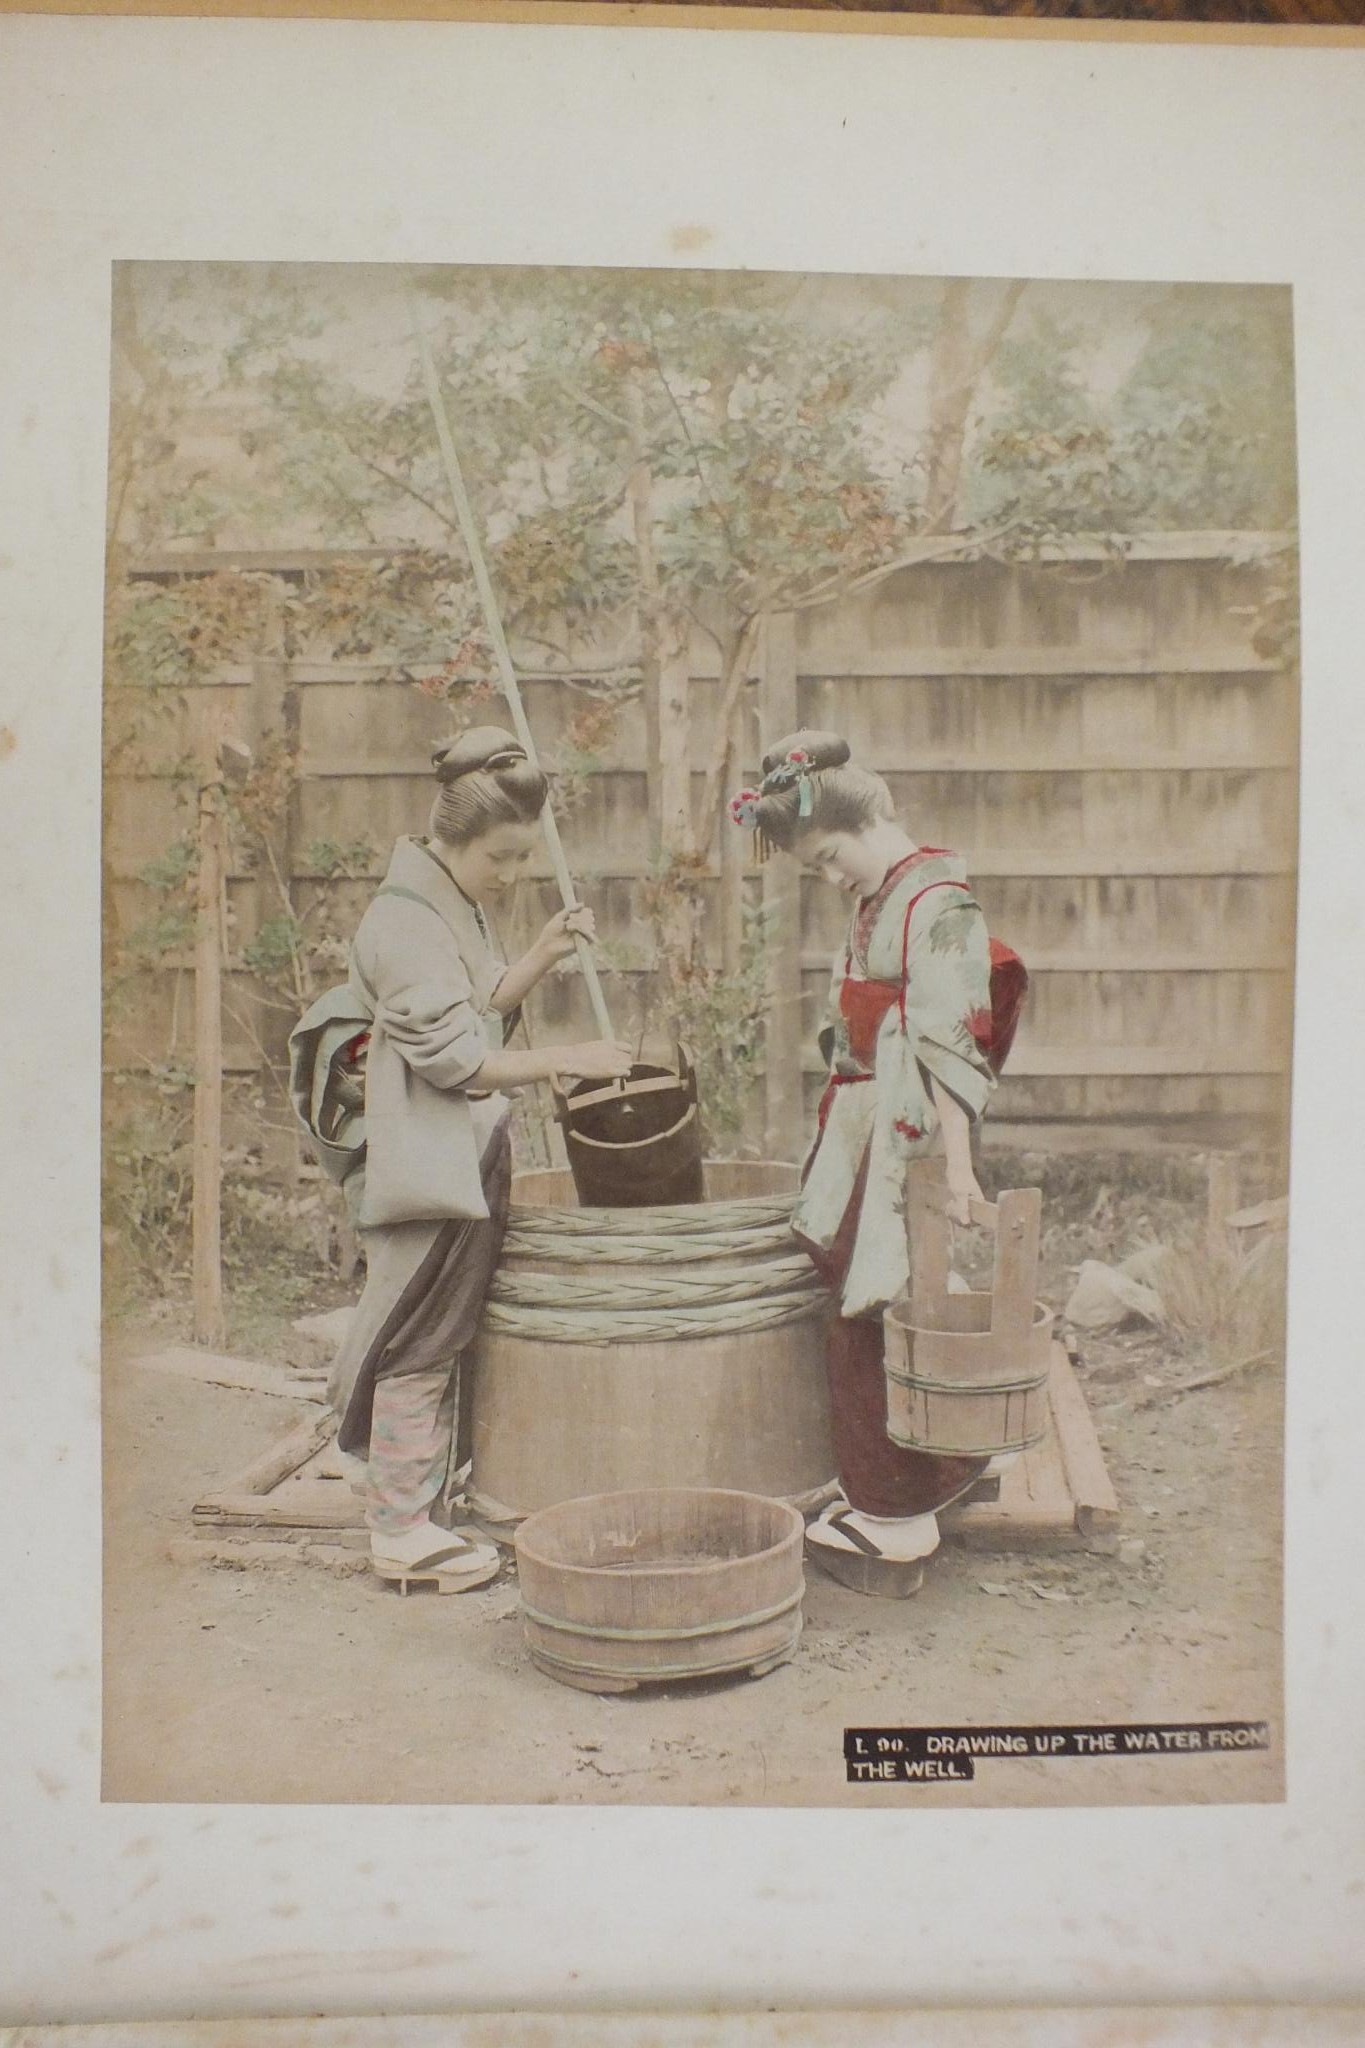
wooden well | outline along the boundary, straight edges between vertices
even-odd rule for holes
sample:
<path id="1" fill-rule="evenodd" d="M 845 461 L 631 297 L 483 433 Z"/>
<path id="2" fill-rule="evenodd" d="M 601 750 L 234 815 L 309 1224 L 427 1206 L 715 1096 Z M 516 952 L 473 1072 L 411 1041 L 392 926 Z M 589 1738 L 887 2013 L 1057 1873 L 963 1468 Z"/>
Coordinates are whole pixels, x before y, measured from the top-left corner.
<path id="1" fill-rule="evenodd" d="M 802 1629 L 804 1523 L 799 1513 L 781 1502 L 735 1490 L 650 1488 L 567 1501 L 528 1518 L 516 1533 L 516 1550 L 527 1646 L 538 1667 L 562 1682 L 592 1691 L 626 1691 L 639 1685 L 742 1672 L 760 1676 L 792 1656 Z"/>
<path id="2" fill-rule="evenodd" d="M 779 1162 L 709 1162 L 705 1166 L 705 1202 L 684 1213 L 695 1221 L 670 1236 L 661 1234 L 660 1210 L 578 1210 L 571 1174 L 561 1170 L 515 1175 L 507 1245 L 472 1359 L 470 1504 L 490 1522 L 508 1524 L 539 1509 L 583 1496 L 659 1487 L 740 1490 L 816 1508 L 833 1495 L 835 1479 L 825 1362 L 827 1301 L 786 1229 L 784 1203 L 765 1198 L 795 1196 L 798 1168 Z M 665 1313 L 647 1341 L 611 1332 L 584 1339 L 548 1308 L 534 1333 L 497 1327 L 499 1289 L 525 1278 L 568 1311 L 612 1281 L 647 1284 L 655 1267 L 741 1297 L 747 1290 L 773 1286 L 777 1268 L 800 1267 L 803 1295 L 780 1321 L 727 1334 L 699 1335 L 680 1311 Z M 634 1262 L 611 1255 L 628 1226 Z M 596 1235 L 592 1219 L 612 1215 L 618 1235 Z M 563 1241 L 557 1239 L 555 1217 L 565 1215 Z M 529 1217 L 535 1225 L 519 1234 L 518 1220 Z"/>

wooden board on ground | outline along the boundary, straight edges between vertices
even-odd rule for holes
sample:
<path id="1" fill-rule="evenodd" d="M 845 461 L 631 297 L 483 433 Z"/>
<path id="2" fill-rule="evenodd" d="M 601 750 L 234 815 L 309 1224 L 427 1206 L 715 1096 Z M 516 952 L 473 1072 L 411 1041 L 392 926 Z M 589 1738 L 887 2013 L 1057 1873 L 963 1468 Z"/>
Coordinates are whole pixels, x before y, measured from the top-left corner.
<path id="1" fill-rule="evenodd" d="M 1118 1503 L 1082 1390 L 1062 1346 L 1054 1345 L 1048 1387 L 1051 1428 L 1042 1442 L 1027 1451 L 1000 1476 L 998 1499 L 970 1501 L 941 1515 L 944 1535 L 981 1549 L 1078 1548 L 1106 1551 L 1116 1547 L 1119 1521 Z"/>
<path id="2" fill-rule="evenodd" d="M 336 1541 L 364 1540 L 363 1508 L 347 1481 L 335 1444 L 335 1417 L 326 1409 L 302 1423 L 218 1491 L 204 1496 L 193 1505 L 192 1516 L 196 1529 L 218 1532 L 237 1528 L 286 1537 L 312 1534 L 322 1530 L 338 1532 Z"/>
<path id="3" fill-rule="evenodd" d="M 1119 1508 L 1083 1393 L 1063 1348 L 1053 1346 L 1048 1392 L 1052 1427 L 1043 1442 L 1024 1454 L 1001 1476 L 997 1499 L 975 1499 L 942 1515 L 945 1535 L 982 1549 L 1077 1548 L 1105 1551 L 1117 1545 Z M 247 1529 L 260 1538 L 310 1537 L 329 1530 L 340 1543 L 364 1542 L 363 1508 L 347 1482 L 334 1439 L 335 1421 L 329 1410 L 307 1419 L 223 1488 L 200 1499 L 193 1508 L 194 1526 L 206 1536 Z"/>
<path id="4" fill-rule="evenodd" d="M 256 1360 L 240 1358 L 191 1345 L 171 1345 L 137 1357 L 138 1367 L 215 1385 L 317 1404 L 325 1398 L 326 1373 L 298 1371 Z"/>

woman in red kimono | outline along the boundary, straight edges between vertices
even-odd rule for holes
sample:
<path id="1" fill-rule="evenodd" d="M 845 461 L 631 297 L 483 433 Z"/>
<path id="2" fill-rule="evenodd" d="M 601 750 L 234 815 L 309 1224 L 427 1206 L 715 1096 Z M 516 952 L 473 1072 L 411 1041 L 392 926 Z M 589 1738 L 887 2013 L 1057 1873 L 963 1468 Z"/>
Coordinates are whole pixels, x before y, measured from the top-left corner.
<path id="1" fill-rule="evenodd" d="M 887 1436 L 881 1312 L 909 1284 L 904 1185 L 909 1162 L 939 1148 L 945 1154 L 950 1215 L 966 1225 L 970 1200 L 981 1198 L 971 1155 L 971 1128 L 984 1111 L 1011 1039 L 1026 983 L 1020 962 L 991 942 L 961 861 L 947 850 L 917 845 L 897 821 L 886 782 L 851 762 L 848 744 L 836 734 L 798 731 L 765 756 L 762 786 L 734 798 L 731 815 L 769 847 L 790 855 L 851 898 L 848 937 L 834 964 L 830 1021 L 820 1036 L 829 1071 L 792 1225 L 838 1304 L 827 1352 L 832 1420 L 841 1496 L 807 1532 L 812 1555 L 833 1575 L 861 1590 L 900 1596 L 918 1589 L 925 1559 L 938 1545 L 936 1511 L 971 1489 L 990 1460 L 941 1457 L 898 1448 Z"/>

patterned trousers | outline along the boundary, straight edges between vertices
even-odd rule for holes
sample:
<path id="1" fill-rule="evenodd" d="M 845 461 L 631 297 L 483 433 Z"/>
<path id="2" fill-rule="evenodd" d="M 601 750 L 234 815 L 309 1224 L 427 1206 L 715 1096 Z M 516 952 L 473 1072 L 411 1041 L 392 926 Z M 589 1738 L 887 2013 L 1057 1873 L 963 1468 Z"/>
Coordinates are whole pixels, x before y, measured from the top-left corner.
<path id="1" fill-rule="evenodd" d="M 401 1535 L 427 1520 L 457 1462 L 463 1356 L 475 1339 L 488 1286 L 501 1250 L 510 1190 L 510 1143 L 505 1127 L 491 1145 L 483 1166 L 484 1189 L 490 1212 L 486 1219 L 447 1223 L 385 1323 L 358 1378 L 339 1434 L 343 1449 L 361 1451 L 367 1437 L 367 1468 L 358 1488 L 372 1534 Z"/>

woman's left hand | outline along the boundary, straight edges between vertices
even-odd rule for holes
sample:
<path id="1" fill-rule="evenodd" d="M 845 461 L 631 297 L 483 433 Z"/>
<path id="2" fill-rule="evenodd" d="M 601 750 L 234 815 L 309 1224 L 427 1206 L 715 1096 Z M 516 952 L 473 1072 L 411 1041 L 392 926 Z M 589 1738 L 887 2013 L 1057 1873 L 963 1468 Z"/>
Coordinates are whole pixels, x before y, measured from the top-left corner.
<path id="1" fill-rule="evenodd" d="M 551 966 L 566 958 L 575 951 L 575 935 L 580 936 L 590 944 L 596 941 L 595 915 L 591 909 L 581 905 L 569 910 L 562 910 L 549 920 L 536 941 L 535 951 Z"/>
<path id="2" fill-rule="evenodd" d="M 974 1175 L 969 1173 L 963 1175 L 950 1175 L 948 1181 L 947 1214 L 953 1222 L 963 1225 L 970 1224 L 970 1204 L 974 1201 L 983 1203 L 986 1199 Z"/>

